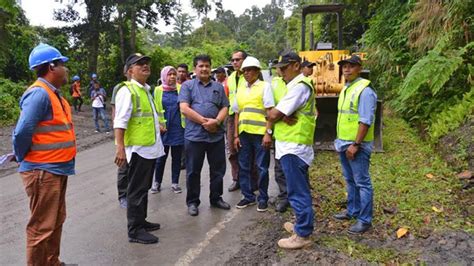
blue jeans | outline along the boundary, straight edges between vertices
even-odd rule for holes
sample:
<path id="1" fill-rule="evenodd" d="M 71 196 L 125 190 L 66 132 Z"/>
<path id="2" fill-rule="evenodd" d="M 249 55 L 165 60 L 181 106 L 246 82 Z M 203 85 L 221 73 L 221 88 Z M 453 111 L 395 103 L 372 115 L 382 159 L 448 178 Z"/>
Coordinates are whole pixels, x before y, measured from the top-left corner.
<path id="1" fill-rule="evenodd" d="M 209 197 L 211 203 L 214 203 L 221 199 L 223 192 L 223 176 L 225 175 L 226 167 L 226 159 L 224 137 L 222 139 L 216 142 L 196 142 L 185 139 L 186 172 L 186 189 L 187 187 L 186 203 L 189 207 L 190 203 L 199 207 L 200 201 L 201 179 L 201 172 L 204 160 L 207 154 L 207 159 L 210 169 L 210 192 Z"/>
<path id="2" fill-rule="evenodd" d="M 280 158 L 280 163 L 286 178 L 288 196 L 288 200 L 295 213 L 296 219 L 294 230 L 297 235 L 301 237 L 306 237 L 312 234 L 314 227 L 314 212 L 312 206 L 312 198 L 309 183 L 308 169 L 309 167 L 306 163 L 297 156 L 292 154 L 286 154 Z"/>
<path id="3" fill-rule="evenodd" d="M 251 134 L 244 132 L 242 132 L 239 136 L 241 146 L 238 154 L 239 168 L 239 181 L 242 193 L 245 198 L 250 201 L 255 201 L 256 197 L 253 191 L 250 178 L 251 178 L 251 166 L 253 162 L 251 159 L 253 153 L 255 156 L 255 161 L 258 171 L 258 187 L 259 191 L 258 202 L 268 202 L 269 171 L 268 170 L 270 162 L 270 151 L 265 149 L 262 144 L 263 135 Z"/>
<path id="4" fill-rule="evenodd" d="M 349 216 L 356 217 L 361 223 L 368 224 L 372 222 L 373 210 L 373 189 L 369 172 L 370 157 L 371 152 L 365 149 L 360 148 L 356 154 L 354 160 L 348 160 L 346 157 L 345 152 L 340 152 L 339 155 L 342 167 L 344 177 L 346 181 L 347 197 L 347 212 Z"/>
<path id="5" fill-rule="evenodd" d="M 99 118 L 103 120 L 104 122 L 105 130 L 108 131 L 110 130 L 108 122 L 106 115 L 105 108 L 95 108 L 94 106 L 93 111 L 93 119 L 95 123 L 95 127 L 97 131 L 100 131 L 100 127 L 98 122 Z"/>
<path id="6" fill-rule="evenodd" d="M 183 145 L 178 145 L 174 146 L 164 145 L 164 150 L 166 154 L 161 157 L 157 158 L 157 164 L 156 162 L 154 181 L 161 184 L 162 183 L 165 166 L 169 151 L 171 147 L 172 168 L 172 172 L 171 170 L 172 175 L 171 180 L 172 178 L 172 184 L 179 184 L 179 178 L 181 167 L 181 158 L 183 147 Z"/>

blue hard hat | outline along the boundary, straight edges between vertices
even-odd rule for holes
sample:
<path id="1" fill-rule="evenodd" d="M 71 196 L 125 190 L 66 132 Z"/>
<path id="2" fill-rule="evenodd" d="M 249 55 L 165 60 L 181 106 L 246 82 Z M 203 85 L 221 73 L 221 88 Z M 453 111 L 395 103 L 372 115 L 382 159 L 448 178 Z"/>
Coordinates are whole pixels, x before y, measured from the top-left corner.
<path id="1" fill-rule="evenodd" d="M 77 75 L 73 76 L 72 79 L 73 81 L 77 81 L 80 80 L 80 77 Z"/>
<path id="2" fill-rule="evenodd" d="M 55 48 L 47 44 L 41 43 L 35 47 L 31 52 L 29 56 L 29 66 L 32 71 L 35 67 L 43 64 L 52 62 L 56 60 L 60 60 L 64 62 L 68 61 L 68 58 L 64 56 Z"/>
<path id="3" fill-rule="evenodd" d="M 97 74 L 94 73 L 90 76 L 93 78 L 97 78 Z"/>

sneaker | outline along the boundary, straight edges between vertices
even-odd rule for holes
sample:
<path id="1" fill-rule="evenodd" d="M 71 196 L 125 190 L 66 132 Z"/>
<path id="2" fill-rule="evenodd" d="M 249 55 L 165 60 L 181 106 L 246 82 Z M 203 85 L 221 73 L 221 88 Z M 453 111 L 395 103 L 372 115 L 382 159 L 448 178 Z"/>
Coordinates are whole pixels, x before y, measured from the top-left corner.
<path id="1" fill-rule="evenodd" d="M 255 205 L 257 203 L 254 201 L 250 201 L 244 198 L 240 201 L 239 202 L 236 206 L 236 208 L 241 209 L 245 208 L 251 205 Z"/>
<path id="2" fill-rule="evenodd" d="M 96 129 L 94 132 L 96 133 L 100 133 L 100 131 Z"/>
<path id="3" fill-rule="evenodd" d="M 301 237 L 295 234 L 294 233 L 291 237 L 287 238 L 280 239 L 278 242 L 278 246 L 281 248 L 288 249 L 298 249 L 311 245 L 312 242 L 309 237 Z"/>
<path id="4" fill-rule="evenodd" d="M 161 190 L 161 184 L 159 183 L 155 183 L 152 185 L 152 189 L 151 187 L 150 192 L 153 194 L 159 193 Z"/>
<path id="5" fill-rule="evenodd" d="M 268 206 L 267 202 L 259 202 L 257 206 L 257 211 L 259 212 L 263 212 L 267 211 L 268 207 Z"/>
<path id="6" fill-rule="evenodd" d="M 144 230 L 140 230 L 140 231 L 133 235 L 129 234 L 129 242 L 133 243 L 148 244 L 153 244 L 158 242 L 159 241 L 158 237 L 154 236 L 153 234 L 149 233 Z"/>
<path id="7" fill-rule="evenodd" d="M 289 233 L 294 234 L 294 224 L 290 222 L 285 222 L 283 226 L 286 232 L 287 231 Z"/>
<path id="8" fill-rule="evenodd" d="M 119 199 L 119 203 L 121 208 L 126 209 L 127 209 L 128 203 L 126 197 L 123 197 Z"/>
<path id="9" fill-rule="evenodd" d="M 108 135 L 109 133 L 110 135 L 110 131 L 109 131 L 104 132 Z"/>
<path id="10" fill-rule="evenodd" d="M 182 190 L 178 184 L 172 184 L 171 189 L 175 194 L 183 193 L 182 192 Z"/>

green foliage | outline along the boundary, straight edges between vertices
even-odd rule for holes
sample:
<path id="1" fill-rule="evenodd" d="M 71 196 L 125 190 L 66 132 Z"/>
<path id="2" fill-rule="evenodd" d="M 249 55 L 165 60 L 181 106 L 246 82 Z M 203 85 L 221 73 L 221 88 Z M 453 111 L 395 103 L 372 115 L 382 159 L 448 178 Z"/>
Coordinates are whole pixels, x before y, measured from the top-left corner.
<path id="1" fill-rule="evenodd" d="M 0 78 L 0 125 L 9 125 L 15 122 L 18 117 L 20 112 L 18 103 L 21 96 L 25 90 L 26 86 L 22 84 L 15 83 L 7 79 Z"/>

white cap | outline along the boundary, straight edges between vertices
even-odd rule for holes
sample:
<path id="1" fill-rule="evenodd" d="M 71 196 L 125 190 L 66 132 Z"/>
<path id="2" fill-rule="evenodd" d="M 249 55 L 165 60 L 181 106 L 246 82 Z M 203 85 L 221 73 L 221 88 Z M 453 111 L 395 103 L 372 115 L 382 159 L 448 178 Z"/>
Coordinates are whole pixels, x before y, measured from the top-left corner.
<path id="1" fill-rule="evenodd" d="M 254 57 L 250 56 L 247 56 L 245 60 L 243 62 L 241 66 L 242 71 L 244 68 L 251 67 L 255 67 L 259 69 L 261 69 L 261 66 L 259 60 Z"/>

